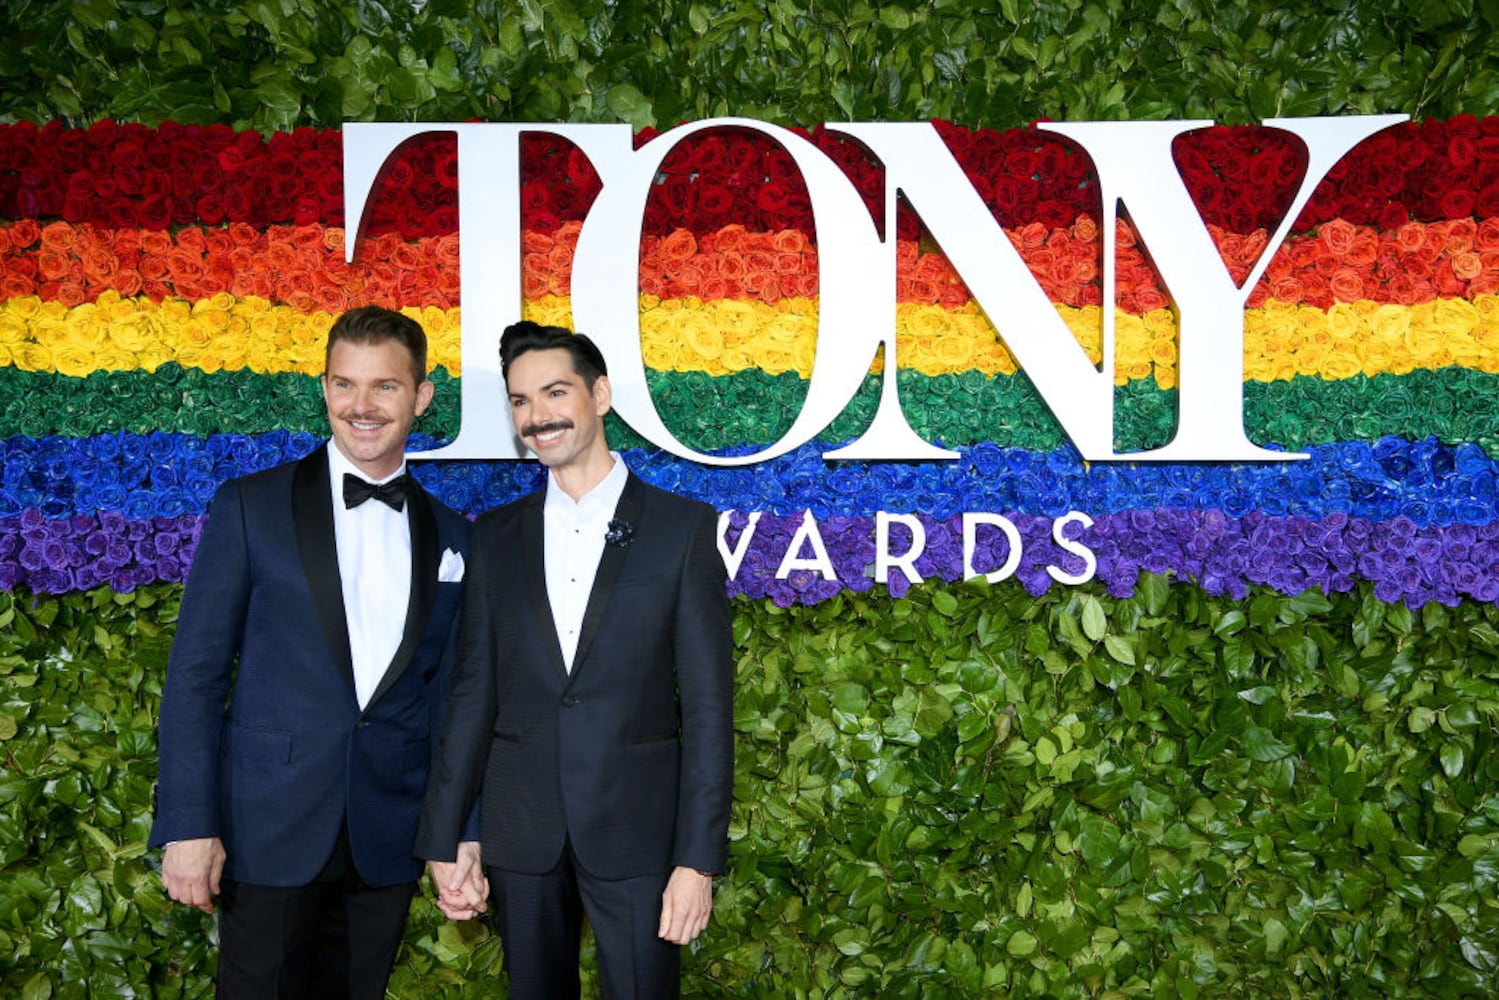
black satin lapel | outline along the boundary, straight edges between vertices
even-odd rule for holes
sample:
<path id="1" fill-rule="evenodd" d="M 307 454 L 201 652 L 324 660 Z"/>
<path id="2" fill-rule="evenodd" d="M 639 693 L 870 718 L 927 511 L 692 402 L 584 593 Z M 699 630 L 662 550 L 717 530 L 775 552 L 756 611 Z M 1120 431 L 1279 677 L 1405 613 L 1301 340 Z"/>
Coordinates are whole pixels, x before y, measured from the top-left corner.
<path id="1" fill-rule="evenodd" d="M 573 662 L 573 676 L 577 674 L 585 662 L 587 654 L 613 592 L 615 583 L 625 562 L 630 547 L 606 544 L 595 577 L 584 616 L 577 649 Z M 639 479 L 630 473 L 615 511 L 614 518 L 638 528 L 643 504 L 644 489 Z"/>
<path id="2" fill-rule="evenodd" d="M 407 500 L 408 521 L 411 552 L 411 579 L 407 613 L 401 643 L 370 699 L 371 705 L 396 682 L 411 663 L 425 631 L 435 597 L 440 556 L 438 544 L 436 520 L 427 497 L 415 480 L 411 477 Z"/>
<path id="3" fill-rule="evenodd" d="M 322 628 L 329 652 L 353 694 L 354 690 L 353 667 L 337 557 L 328 458 L 325 445 L 298 462 L 293 476 L 292 499 L 293 521 L 299 555 L 316 614 Z"/>
<path id="4" fill-rule="evenodd" d="M 544 504 L 546 488 L 544 487 L 528 498 L 520 514 L 521 555 L 525 589 L 537 626 L 550 654 L 554 669 L 565 684 L 568 676 L 547 591 L 544 548 Z"/>

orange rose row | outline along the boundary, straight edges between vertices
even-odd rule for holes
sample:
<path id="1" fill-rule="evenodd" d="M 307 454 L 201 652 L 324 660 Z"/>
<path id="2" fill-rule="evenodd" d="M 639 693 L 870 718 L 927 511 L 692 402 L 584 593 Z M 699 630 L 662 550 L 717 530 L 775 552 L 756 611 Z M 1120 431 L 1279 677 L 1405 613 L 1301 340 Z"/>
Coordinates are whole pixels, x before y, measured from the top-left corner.
<path id="1" fill-rule="evenodd" d="M 320 226 L 275 226 L 263 231 L 239 222 L 223 228 L 188 227 L 171 232 L 21 221 L 0 227 L 0 299 L 36 295 L 71 306 L 94 300 L 107 289 L 126 297 L 198 301 L 220 292 L 284 303 L 304 312 L 338 312 L 364 302 L 451 308 L 459 302 L 458 239 L 454 234 L 409 242 L 387 233 L 364 244 L 354 266 L 344 264 L 344 230 Z M 1249 298 L 1251 309 L 1271 299 L 1324 308 L 1336 302 L 1371 301 L 1409 305 L 1441 298 L 1470 298 L 1499 292 L 1499 218 L 1408 223 L 1391 232 L 1334 220 L 1311 235 L 1288 239 Z M 662 298 L 743 299 L 774 303 L 785 297 L 816 297 L 819 254 L 801 231 L 751 232 L 736 224 L 699 237 L 687 230 L 642 239 L 639 267 L 641 293 Z M 1086 215 L 1066 229 L 1049 229 L 1036 222 L 1007 233 L 1051 301 L 1076 308 L 1101 303 L 1099 233 Z M 956 308 L 971 300 L 967 287 L 942 253 L 902 239 L 897 248 L 898 301 Z M 571 270 L 580 224 L 570 221 L 552 233 L 524 233 L 521 281 L 526 299 L 570 294 Z M 1118 307 L 1141 316 L 1166 305 L 1169 299 L 1127 222 L 1118 222 Z M 1267 245 L 1264 231 L 1241 235 L 1209 227 L 1225 264 L 1236 281 L 1243 281 Z"/>

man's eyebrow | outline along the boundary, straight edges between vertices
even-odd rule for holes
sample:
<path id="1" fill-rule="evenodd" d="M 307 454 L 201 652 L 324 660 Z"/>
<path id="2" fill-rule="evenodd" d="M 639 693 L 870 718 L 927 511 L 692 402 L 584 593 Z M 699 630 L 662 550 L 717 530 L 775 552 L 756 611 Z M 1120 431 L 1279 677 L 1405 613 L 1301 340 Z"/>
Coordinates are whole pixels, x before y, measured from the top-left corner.
<path id="1" fill-rule="evenodd" d="M 557 378 L 537 388 L 536 392 L 540 394 L 558 386 L 569 387 L 574 384 L 572 380 L 565 378 Z M 527 394 L 523 392 L 509 392 L 509 397 L 514 400 L 524 399 L 527 398 Z"/>

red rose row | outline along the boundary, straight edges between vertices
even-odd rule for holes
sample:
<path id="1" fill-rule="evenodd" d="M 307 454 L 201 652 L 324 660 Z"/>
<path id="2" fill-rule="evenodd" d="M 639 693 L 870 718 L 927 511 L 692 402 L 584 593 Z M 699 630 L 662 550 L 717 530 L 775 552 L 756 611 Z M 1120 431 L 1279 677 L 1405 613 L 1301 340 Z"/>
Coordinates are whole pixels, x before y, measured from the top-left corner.
<path id="1" fill-rule="evenodd" d="M 303 129 L 269 136 L 214 126 L 97 124 L 87 129 L 25 123 L 0 126 L 0 218 L 49 220 L 151 230 L 191 224 L 344 225 L 340 132 Z M 1499 118 L 1459 117 L 1398 125 L 1366 140 L 1333 169 L 1297 223 L 1300 232 L 1335 218 L 1394 231 L 1406 222 L 1499 216 Z M 702 235 L 736 224 L 753 231 L 813 230 L 806 190 L 789 154 L 756 133 L 726 129 L 686 139 L 666 157 L 657 189 L 645 209 L 646 233 L 662 236 L 680 228 Z M 1089 159 L 1065 140 L 1033 129 L 971 131 L 939 121 L 940 133 L 1000 224 L 1015 228 L 1035 221 L 1053 229 L 1069 227 L 1080 215 L 1098 216 L 1098 190 Z M 1268 128 L 1212 127 L 1177 139 L 1177 163 L 1206 221 L 1236 234 L 1273 227 L 1305 165 L 1305 153 L 1295 138 Z M 370 231 L 409 239 L 453 233 L 457 224 L 456 146 L 450 134 L 409 143 L 390 167 L 374 200 Z M 601 185 L 588 160 L 563 140 L 535 132 L 522 141 L 523 225 L 528 231 L 547 232 L 583 217 Z M 878 218 L 883 173 L 859 145 L 820 128 L 800 131 L 843 168 Z M 917 219 L 907 211 L 899 222 L 901 238 L 917 239 Z M 656 137 L 649 129 L 637 141 Z"/>

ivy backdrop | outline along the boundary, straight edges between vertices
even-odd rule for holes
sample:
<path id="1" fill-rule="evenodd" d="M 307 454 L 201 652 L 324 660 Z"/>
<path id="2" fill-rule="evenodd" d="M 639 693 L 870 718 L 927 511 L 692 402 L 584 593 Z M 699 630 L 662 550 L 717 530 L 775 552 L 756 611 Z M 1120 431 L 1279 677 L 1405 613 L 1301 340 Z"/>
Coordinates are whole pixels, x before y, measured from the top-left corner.
<path id="1" fill-rule="evenodd" d="M 917 431 L 962 452 L 948 465 L 823 465 L 820 450 L 857 434 L 874 407 L 873 382 L 816 445 L 751 471 L 713 472 L 670 459 L 616 423 L 610 433 L 647 478 L 733 510 L 734 539 L 763 511 L 735 580 L 738 752 L 731 863 L 709 931 L 685 959 L 691 996 L 1491 995 L 1499 969 L 1499 769 L 1492 756 L 1499 699 L 1499 131 L 1493 3 L 1359 1 L 1304 14 L 1271 3 L 744 3 L 302 4 L 93 0 L 72 5 L 7 3 L 0 64 L 0 973 L 6 996 L 208 996 L 213 959 L 212 921 L 166 901 L 146 839 L 155 769 L 155 711 L 178 602 L 207 497 L 223 478 L 303 454 L 323 432 L 315 377 L 330 313 L 369 300 L 412 310 L 432 332 L 439 402 L 415 443 L 449 439 L 457 426 L 459 310 L 450 145 L 416 144 L 387 176 L 361 257 L 344 266 L 338 127 L 347 119 L 627 121 L 643 132 L 728 113 L 804 128 L 874 200 L 879 166 L 816 126 L 840 119 L 938 120 L 945 140 L 1085 349 L 1100 345 L 1098 202 L 1088 161 L 1027 124 L 1036 119 L 1209 118 L 1228 125 L 1182 137 L 1176 159 L 1229 270 L 1247 274 L 1303 166 L 1299 147 L 1253 123 L 1271 116 L 1405 111 L 1414 120 L 1362 143 L 1319 189 L 1248 302 L 1245 425 L 1253 439 L 1313 455 L 1287 466 L 1085 466 L 917 218 L 901 217 L 898 329 L 902 400 Z M 642 337 L 657 403 L 677 434 L 700 448 L 754 450 L 779 437 L 804 393 L 815 334 L 817 247 L 803 188 L 774 146 L 729 131 L 686 144 L 665 163 L 640 248 Z M 1117 413 L 1121 446 L 1146 447 L 1170 437 L 1176 384 L 1174 321 L 1165 292 L 1127 224 L 1121 227 Z M 528 316 L 567 321 L 571 252 L 598 179 L 563 143 L 526 145 L 523 276 Z M 480 924 L 452 925 L 418 899 L 392 987 L 395 996 L 491 995 L 500 946 Z M 961 582 L 960 513 L 1002 512 L 1017 525 L 1025 555 L 1007 580 Z M 423 480 L 455 507 L 476 513 L 535 486 L 532 465 L 425 465 Z M 928 536 L 919 581 L 872 582 L 874 515 L 880 509 L 917 514 Z M 1044 567 L 1079 568 L 1049 537 L 1052 517 L 1085 510 L 1098 575 L 1082 587 L 1055 584 Z M 817 517 L 835 574 L 774 572 L 805 510 Z M 981 569 L 1004 561 L 1000 537 L 980 543 Z"/>

